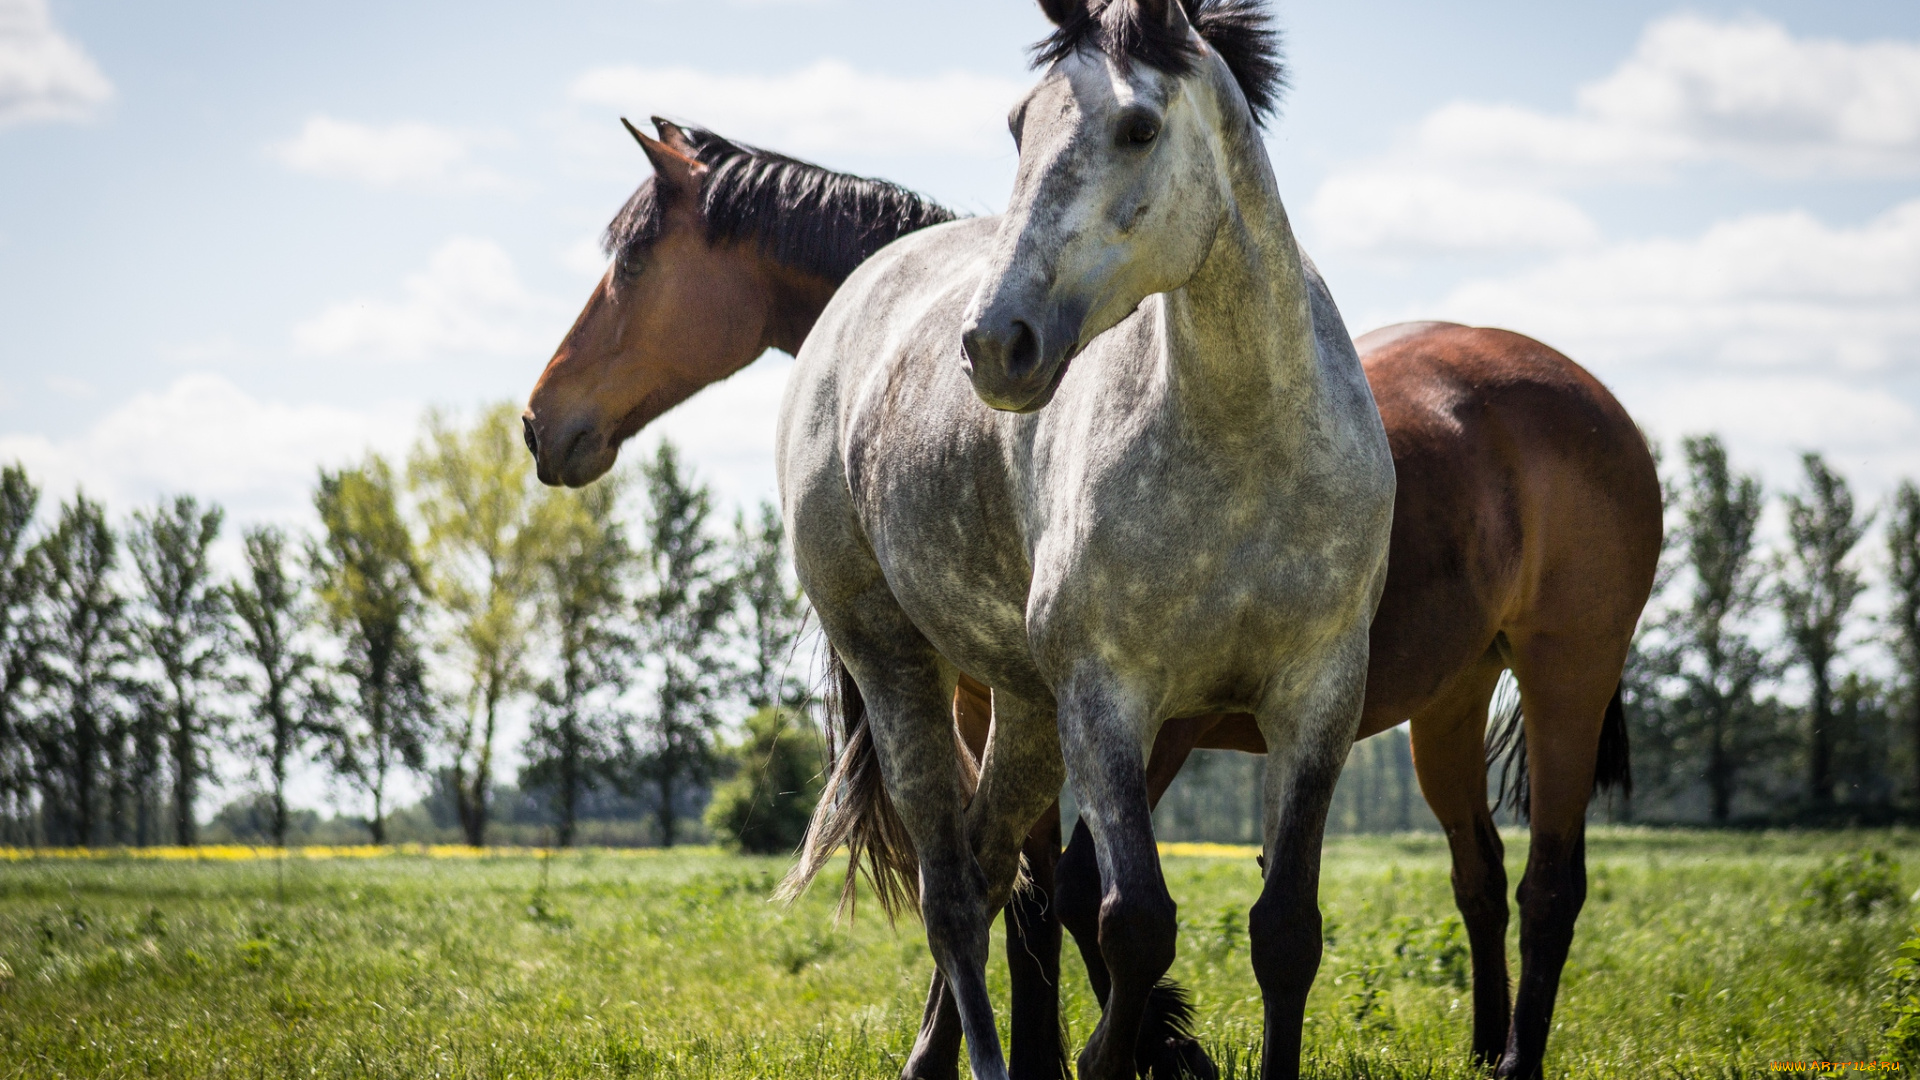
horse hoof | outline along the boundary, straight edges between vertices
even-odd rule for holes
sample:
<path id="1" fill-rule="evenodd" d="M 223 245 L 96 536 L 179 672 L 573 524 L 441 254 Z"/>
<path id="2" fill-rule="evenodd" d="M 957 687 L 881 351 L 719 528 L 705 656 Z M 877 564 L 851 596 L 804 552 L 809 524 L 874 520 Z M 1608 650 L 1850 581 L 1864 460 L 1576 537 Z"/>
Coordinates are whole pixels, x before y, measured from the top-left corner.
<path id="1" fill-rule="evenodd" d="M 1150 1080 L 1219 1080 L 1219 1071 L 1196 1039 L 1169 1039 L 1154 1057 L 1149 1069 Z"/>

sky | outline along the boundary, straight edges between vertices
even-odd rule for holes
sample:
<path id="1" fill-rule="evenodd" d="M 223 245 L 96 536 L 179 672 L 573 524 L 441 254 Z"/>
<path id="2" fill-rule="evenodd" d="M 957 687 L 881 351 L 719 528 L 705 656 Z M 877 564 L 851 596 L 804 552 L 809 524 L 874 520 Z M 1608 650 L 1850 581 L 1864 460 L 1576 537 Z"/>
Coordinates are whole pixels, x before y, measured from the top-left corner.
<path id="1" fill-rule="evenodd" d="M 0 461 L 21 459 L 56 500 L 80 485 L 120 513 L 183 490 L 227 505 L 233 521 L 308 524 L 314 473 L 374 449 L 404 455 L 424 409 L 523 399 L 604 267 L 597 234 L 648 169 L 618 120 L 662 114 L 841 169 L 897 180 L 972 214 L 1003 206 L 1015 163 L 1003 116 L 1032 79 L 1024 49 L 1048 28 L 1032 0 L 778 0 L 493 2 L 0 0 Z M 1658 440 L 1715 430 L 1773 492 L 1798 484 L 1798 454 L 1822 450 L 1871 502 L 1920 465 L 1920 6 L 1909 2 L 1560 4 L 1345 2 L 1278 4 L 1293 78 L 1268 140 L 1284 201 L 1355 333 L 1410 317 L 1504 326 L 1544 340 L 1595 371 Z M 671 413 L 637 441 L 673 437 L 726 503 L 772 497 L 771 434 L 789 359 L 773 354 Z"/>

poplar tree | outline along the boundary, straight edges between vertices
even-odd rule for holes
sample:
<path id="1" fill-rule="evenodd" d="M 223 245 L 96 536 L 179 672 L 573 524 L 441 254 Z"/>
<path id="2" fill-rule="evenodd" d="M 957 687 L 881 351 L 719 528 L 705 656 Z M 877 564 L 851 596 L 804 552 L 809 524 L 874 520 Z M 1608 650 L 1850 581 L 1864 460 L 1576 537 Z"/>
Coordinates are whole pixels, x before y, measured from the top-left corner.
<path id="1" fill-rule="evenodd" d="M 166 740 L 172 783 L 172 813 L 176 843 L 187 847 L 197 842 L 194 809 L 200 778 L 208 763 L 209 742 L 227 723 L 214 704 L 225 683 L 222 668 L 226 659 L 226 596 L 215 580 L 209 556 L 224 519 L 219 506 L 202 506 L 191 496 L 181 495 L 135 517 L 128 541 L 143 594 L 132 625 L 147 658 L 159 665 L 161 679 L 152 686 L 157 698 L 145 711 L 147 722 L 140 724 L 142 751 L 156 733 Z M 142 843 L 149 842 L 145 792 L 139 830 Z M 143 782 L 147 780 L 144 754 L 139 754 Z"/>
<path id="2" fill-rule="evenodd" d="M 422 769 L 436 714 L 418 639 L 422 599 L 422 577 L 412 537 L 399 510 L 391 467 L 376 454 L 360 466 L 321 475 L 314 502 L 326 534 L 309 552 L 312 575 L 327 623 L 345 652 L 339 671 L 354 684 L 356 704 L 331 748 L 334 769 L 366 795 L 373 810 L 368 822 L 374 843 L 386 843 L 385 804 L 387 785 L 395 771 Z"/>
<path id="3" fill-rule="evenodd" d="M 125 698 L 134 659 L 134 635 L 128 623 L 125 598 L 115 589 L 113 578 L 119 559 L 118 541 L 100 504 L 77 493 L 73 501 L 62 505 L 55 528 L 37 546 L 43 573 L 40 673 L 43 705 L 34 740 L 42 808 L 49 839 L 56 843 L 87 845 L 127 838 L 125 774 L 127 742 L 133 719 Z"/>
<path id="4" fill-rule="evenodd" d="M 552 492 L 552 530 L 535 563 L 545 599 L 544 619 L 554 635 L 556 670 L 536 688 L 537 705 L 524 750 L 527 763 L 519 778 L 522 788 L 546 790 L 558 822 L 556 840 L 561 848 L 574 844 L 580 802 L 596 781 L 610 779 L 623 721 L 616 700 L 627 684 L 627 666 L 635 659 L 628 582 L 635 556 L 616 513 L 626 478 L 615 474 L 577 492 Z"/>
<path id="5" fill-rule="evenodd" d="M 1871 518 L 1856 518 L 1854 500 L 1844 479 L 1829 468 L 1818 453 L 1806 453 L 1802 458 L 1807 490 L 1786 495 L 1790 548 L 1781 562 L 1778 594 L 1790 646 L 1796 660 L 1806 668 L 1812 690 L 1807 712 L 1807 799 L 1816 810 L 1832 806 L 1834 799 L 1834 663 L 1848 612 L 1865 586 L 1860 573 L 1846 564 L 1849 556 L 1864 535 Z"/>
<path id="6" fill-rule="evenodd" d="M 649 505 L 647 514 L 649 586 L 638 605 L 657 678 L 653 709 L 645 722 L 645 743 L 638 756 L 637 778 L 653 785 L 658 798 L 656 812 L 662 845 L 674 845 L 679 818 L 677 800 L 684 786 L 709 781 L 716 763 L 713 741 L 721 720 L 719 708 L 734 678 L 725 651 L 724 622 L 735 604 L 734 584 L 718 541 L 710 534 L 711 493 L 683 471 L 675 448 L 664 440 L 654 460 L 643 467 Z"/>
<path id="7" fill-rule="evenodd" d="M 777 508 L 770 501 L 761 501 L 755 522 L 750 524 L 744 514 L 735 519 L 736 582 L 744 608 L 742 634 L 751 650 L 750 666 L 742 675 L 748 704 L 756 710 L 774 706 L 796 707 L 804 703 L 808 693 L 795 654 L 807 611 L 805 596 L 787 572 L 788 560 L 784 547 L 784 526 Z"/>
<path id="8" fill-rule="evenodd" d="M 38 636 L 33 607 L 40 590 L 40 555 L 28 541 L 40 493 L 19 464 L 0 469 L 0 817 L 5 817 L 9 843 L 22 841 L 31 811 L 33 758 L 30 738 L 32 717 L 27 708 L 33 698 L 31 681 L 38 661 Z"/>
<path id="9" fill-rule="evenodd" d="M 530 458 L 522 448 L 518 410 L 508 403 L 486 409 L 471 429 L 458 430 L 438 411 L 427 414 L 426 432 L 410 458 L 408 472 L 417 510 L 425 522 L 429 594 L 448 617 L 452 651 L 461 658 L 467 686 L 460 723 L 450 726 L 451 774 L 460 820 L 469 845 L 484 844 L 493 771 L 493 745 L 502 704 L 528 687 L 527 661 L 534 613 L 535 560 L 546 539 L 543 509 L 551 504 L 535 495 Z"/>
<path id="10" fill-rule="evenodd" d="M 1889 584 L 1894 597 L 1890 617 L 1892 645 L 1903 683 L 1905 723 L 1912 750 L 1914 797 L 1920 803 L 1920 488 L 1907 479 L 1895 490 L 1887 533 L 1889 556 Z"/>
<path id="11" fill-rule="evenodd" d="M 302 638 L 315 617 L 306 599 L 285 531 L 267 525 L 247 530 L 244 536 L 246 573 L 226 587 L 226 601 L 235 618 L 232 627 L 232 650 L 243 661 L 238 685 L 250 697 L 252 720 L 244 729 L 243 745 L 266 772 L 271 803 L 270 832 L 275 846 L 284 847 L 289 824 L 285 790 L 289 765 L 312 741 L 338 735 L 331 718 L 336 705 L 321 664 Z"/>
<path id="12" fill-rule="evenodd" d="M 1759 602 L 1762 589 L 1761 569 L 1754 555 L 1755 532 L 1763 506 L 1759 480 L 1733 472 L 1718 436 L 1690 437 L 1683 444 L 1687 467 L 1682 533 L 1686 562 L 1692 576 L 1690 596 L 1671 624 L 1670 633 L 1677 658 L 1675 674 L 1687 690 L 1676 706 L 1676 734 L 1701 760 L 1714 823 L 1726 823 L 1743 768 L 1768 743 L 1761 710 L 1755 707 L 1755 688 L 1768 673 L 1767 662 L 1744 628 Z"/>

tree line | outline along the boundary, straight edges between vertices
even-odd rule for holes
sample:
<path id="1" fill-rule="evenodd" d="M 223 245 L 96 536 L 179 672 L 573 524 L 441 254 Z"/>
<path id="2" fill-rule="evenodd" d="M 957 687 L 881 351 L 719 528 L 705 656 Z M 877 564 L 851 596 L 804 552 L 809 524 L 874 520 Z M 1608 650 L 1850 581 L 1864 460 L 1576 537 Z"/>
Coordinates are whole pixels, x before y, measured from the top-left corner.
<path id="1" fill-rule="evenodd" d="M 770 504 L 718 528 L 711 498 L 667 443 L 644 465 L 576 492 L 540 488 L 514 435 L 514 409 L 501 404 L 464 427 L 434 412 L 402 466 L 376 455 L 317 477 L 313 536 L 266 525 L 243 530 L 241 572 L 223 578 L 211 556 L 225 515 L 187 495 L 162 500 L 115 528 L 102 505 L 80 493 L 42 518 L 39 491 L 19 465 L 0 473 L 0 841 L 63 844 L 194 843 L 195 810 L 219 749 L 247 767 L 270 802 L 274 842 L 287 837 L 286 782 L 296 763 L 319 764 L 363 805 L 368 835 L 383 843 L 396 779 L 428 771 L 470 843 L 486 842 L 503 708 L 530 712 L 519 787 L 545 800 L 557 842 L 572 843 L 582 809 L 607 791 L 646 799 L 659 843 L 674 843 L 711 793 L 708 821 L 720 834 L 763 851 L 792 846 L 819 785 L 819 740 L 804 720 L 806 659 L 797 655 L 805 602 L 788 577 L 779 516 Z M 1735 468 L 1717 436 L 1683 439 L 1678 468 L 1667 470 L 1668 543 L 1624 680 L 1638 791 L 1608 811 L 1621 819 L 1712 822 L 1879 821 L 1920 814 L 1920 487 L 1905 481 L 1881 507 L 1859 507 L 1845 478 L 1817 453 L 1803 456 L 1800 483 L 1778 495 L 1780 541 L 1762 542 L 1769 498 L 1758 478 Z M 1181 838 L 1251 839 L 1257 835 L 1259 764 L 1222 753 L 1193 763 L 1156 817 Z M 1358 746 L 1336 797 L 1336 828 L 1366 832 L 1424 825 L 1403 733 Z M 1877 577 L 1886 610 L 1870 618 L 1857 605 Z M 724 784 L 733 761 L 753 763 Z"/>
<path id="2" fill-rule="evenodd" d="M 185 495 L 164 499 L 116 528 L 102 504 L 79 492 L 41 520 L 40 492 L 18 464 L 0 472 L 0 841 L 65 845 L 196 843 L 196 808 L 219 757 L 242 763 L 271 801 L 271 839 L 284 844 L 289 824 L 285 785 L 297 764 L 318 764 L 363 806 L 369 838 L 384 843 L 395 783 L 405 774 L 430 774 L 455 805 L 468 843 L 486 842 L 503 710 L 530 709 L 520 786 L 549 800 L 557 842 L 570 845 L 584 800 L 601 788 L 649 796 L 660 843 L 671 845 L 727 763 L 726 722 L 756 714 L 743 744 L 767 772 L 806 773 L 743 777 L 715 810 L 719 829 L 748 844 L 766 831 L 771 813 L 783 839 L 817 768 L 803 765 L 817 749 L 793 714 L 807 703 L 806 658 L 797 656 L 805 602 L 787 574 L 780 517 L 769 503 L 718 528 L 710 491 L 695 480 L 669 442 L 639 469 L 573 492 L 539 487 L 517 436 L 517 410 L 501 403 L 465 427 L 434 411 L 402 467 L 373 452 L 353 466 L 320 472 L 312 497 L 319 528 L 307 536 L 271 524 L 244 529 L 240 572 L 223 576 L 213 554 L 225 523 L 222 509 Z"/>
<path id="3" fill-rule="evenodd" d="M 1736 468 L 1718 436 L 1682 439 L 1676 467 L 1663 467 L 1668 530 L 1653 595 L 1633 646 L 1623 681 L 1635 782 L 1634 795 L 1595 807 L 1595 814 L 1621 820 L 1707 824 L 1871 824 L 1920 818 L 1920 486 L 1903 481 L 1879 507 L 1861 507 L 1844 476 L 1820 454 L 1803 454 L 1798 483 L 1770 498 L 1758 477 Z M 1163 838 L 1255 841 L 1258 835 L 1260 766 L 1228 752 L 1201 751 L 1169 790 L 1155 816 Z M 1438 827 L 1418 798 L 1403 731 L 1393 731 L 1355 745 L 1336 791 L 1329 831 L 1364 832 Z M 1858 603 L 1877 582 L 1885 610 L 1868 615 Z M 1494 713 L 1510 703 L 1511 686 L 1495 697 Z M 1777 509 L 1776 531 L 1765 525 L 1769 505 Z M 1502 779 L 1496 767 L 1489 779 L 1491 799 Z"/>
<path id="4" fill-rule="evenodd" d="M 1656 594 L 1631 655 L 1625 686 L 1639 794 L 1620 813 L 1648 818 L 1792 822 L 1883 821 L 1920 812 L 1920 486 L 1904 480 L 1878 508 L 1859 506 L 1846 479 L 1816 452 L 1802 455 L 1800 483 L 1777 496 L 1785 534 L 1772 546 L 1761 542 L 1768 496 L 1758 477 L 1735 468 L 1717 436 L 1683 439 L 1681 468 L 1668 481 L 1669 528 Z M 1877 576 L 1886 600 L 1884 612 L 1869 617 L 1857 605 Z"/>

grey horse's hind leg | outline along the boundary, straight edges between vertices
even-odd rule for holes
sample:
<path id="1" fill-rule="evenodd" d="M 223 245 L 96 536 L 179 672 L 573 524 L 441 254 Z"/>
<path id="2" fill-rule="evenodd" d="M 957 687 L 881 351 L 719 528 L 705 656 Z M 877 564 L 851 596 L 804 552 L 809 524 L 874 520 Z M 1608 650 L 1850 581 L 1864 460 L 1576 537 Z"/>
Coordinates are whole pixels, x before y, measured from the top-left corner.
<path id="1" fill-rule="evenodd" d="M 1052 815 L 1032 824 L 1021 850 L 1031 876 L 1031 886 L 1012 894 L 1005 906 L 1008 963 L 1012 989 L 1010 1073 L 1013 1080 L 1065 1080 L 1068 1075 L 1058 1008 L 1060 925 L 1052 904 L 1054 866 L 1059 850 L 1058 805 L 1052 802 Z M 956 1063 L 961 1041 L 961 1023 L 955 1003 L 942 974 L 936 970 L 930 987 L 919 1034 L 902 1071 L 902 1080 L 944 1080 L 958 1077 Z M 1058 766 L 1038 772 L 1032 782 L 1057 793 L 1060 784 Z M 1009 787 L 1002 779 L 988 799 L 1003 798 Z M 1043 742 L 1039 749 L 1057 761 L 1057 754 Z M 1006 764 L 1005 751 L 993 767 L 1001 770 Z M 1015 808 L 1015 816 L 1023 816 L 1025 811 Z"/>
<path id="2" fill-rule="evenodd" d="M 1070 775 L 1095 847 L 1102 889 L 1097 934 L 1100 954 L 1110 980 L 1101 1020 L 1078 1059 L 1080 1080 L 1131 1080 L 1136 1074 L 1136 1047 L 1149 996 L 1173 961 L 1177 931 L 1176 908 L 1163 879 L 1153 833 L 1140 735 L 1148 721 L 1138 706 L 1129 707 L 1117 686 L 1101 677 L 1081 674 L 1062 687 L 1059 729 Z"/>
<path id="3" fill-rule="evenodd" d="M 931 980 L 920 1029 L 901 1072 L 901 1080 L 958 1080 L 958 1057 L 963 1042 L 959 1015 L 943 975 L 936 966 Z"/>
<path id="4" fill-rule="evenodd" d="M 1253 967 L 1263 995 L 1265 1027 L 1261 1074 L 1264 1080 L 1297 1080 L 1306 1000 L 1321 961 L 1323 924 L 1318 904 L 1318 882 L 1325 821 L 1335 784 L 1349 752 L 1358 723 L 1366 669 L 1367 647 L 1364 635 L 1326 663 L 1321 686 L 1298 701 L 1271 704 L 1260 709 L 1259 723 L 1269 749 L 1265 788 L 1266 815 L 1263 889 L 1250 914 L 1249 933 Z"/>
<path id="5" fill-rule="evenodd" d="M 886 790 L 913 844 L 918 860 L 921 911 L 931 952 L 960 1013 L 975 1077 L 1005 1080 L 1006 1071 L 985 982 L 989 930 L 988 882 L 968 843 L 962 779 L 948 711 L 955 675 L 901 614 L 885 633 L 862 632 L 855 641 L 834 641 L 864 699 Z"/>

